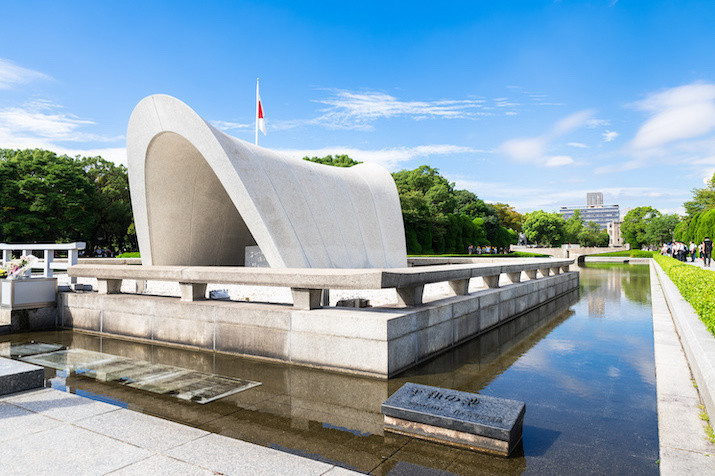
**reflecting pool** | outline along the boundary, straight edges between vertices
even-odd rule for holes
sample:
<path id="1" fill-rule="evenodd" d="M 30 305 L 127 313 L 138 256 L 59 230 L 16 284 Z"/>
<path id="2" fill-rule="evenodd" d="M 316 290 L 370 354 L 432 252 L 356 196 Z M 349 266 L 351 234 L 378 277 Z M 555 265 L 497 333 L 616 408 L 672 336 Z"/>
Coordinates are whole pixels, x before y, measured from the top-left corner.
<path id="1" fill-rule="evenodd" d="M 176 398 L 176 394 L 152 392 L 111 379 L 97 378 L 97 372 L 79 372 L 56 364 L 46 367 L 47 385 L 229 436 L 372 474 L 436 474 L 435 470 L 461 474 L 592 474 L 657 474 L 658 441 L 649 275 L 648 266 L 590 266 L 581 268 L 580 290 L 552 301 L 525 316 L 473 340 L 388 381 L 339 374 L 259 360 L 148 344 L 68 331 L 37 332 L 0 337 L 0 355 L 24 358 L 39 342 L 46 353 L 75 349 L 116 356 L 125 375 L 135 361 L 154 369 L 173 368 L 171 384 L 179 387 L 182 375 L 196 379 L 211 376 L 261 385 L 246 385 L 236 392 L 201 404 Z M 380 404 L 407 381 L 525 401 L 526 405 L 523 442 L 510 459 L 490 456 L 383 432 Z"/>

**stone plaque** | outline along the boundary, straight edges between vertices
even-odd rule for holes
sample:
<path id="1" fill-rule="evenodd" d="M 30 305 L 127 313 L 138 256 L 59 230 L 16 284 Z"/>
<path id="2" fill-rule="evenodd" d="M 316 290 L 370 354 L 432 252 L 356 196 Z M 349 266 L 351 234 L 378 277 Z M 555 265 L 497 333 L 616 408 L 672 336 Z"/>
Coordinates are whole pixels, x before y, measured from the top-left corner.
<path id="1" fill-rule="evenodd" d="M 508 456 L 521 439 L 525 406 L 524 402 L 411 383 L 407 383 L 391 396 L 382 406 L 386 430 L 425 439 L 485 452 Z"/>
<path id="2" fill-rule="evenodd" d="M 0 395 L 10 394 L 36 388 L 40 388 L 44 386 L 44 369 L 41 367 L 0 357 Z"/>

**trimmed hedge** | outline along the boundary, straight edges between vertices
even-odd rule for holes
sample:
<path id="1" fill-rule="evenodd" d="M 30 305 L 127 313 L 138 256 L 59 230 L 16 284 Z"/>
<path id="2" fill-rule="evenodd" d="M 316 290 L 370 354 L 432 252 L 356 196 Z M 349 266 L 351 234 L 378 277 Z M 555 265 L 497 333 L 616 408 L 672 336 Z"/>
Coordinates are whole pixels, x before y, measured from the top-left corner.
<path id="1" fill-rule="evenodd" d="M 622 257 L 645 258 L 650 258 L 654 256 L 658 252 L 639 250 L 628 250 L 624 251 L 621 251 L 605 253 L 596 254 L 590 256 L 618 257 Z"/>
<path id="2" fill-rule="evenodd" d="M 655 254 L 654 258 L 660 265 L 679 290 L 684 299 L 691 304 L 695 311 L 711 333 L 715 336 L 715 272 L 686 264 L 669 257 Z"/>
<path id="3" fill-rule="evenodd" d="M 435 254 L 408 254 L 408 257 L 458 257 L 477 258 L 481 257 L 486 258 L 518 257 L 522 258 L 543 257 L 549 257 L 549 255 L 536 253 L 524 252 L 512 252 L 507 254 Z"/>
<path id="4" fill-rule="evenodd" d="M 117 256 L 119 258 L 140 258 L 140 253 L 138 252 L 124 252 Z"/>

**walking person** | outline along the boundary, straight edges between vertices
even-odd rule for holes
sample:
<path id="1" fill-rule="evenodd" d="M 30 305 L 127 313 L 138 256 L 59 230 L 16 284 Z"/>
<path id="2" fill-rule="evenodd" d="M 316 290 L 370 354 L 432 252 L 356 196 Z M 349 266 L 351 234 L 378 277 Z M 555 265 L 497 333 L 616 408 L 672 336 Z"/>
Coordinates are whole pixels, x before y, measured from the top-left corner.
<path id="1" fill-rule="evenodd" d="M 703 240 L 704 262 L 704 266 L 710 267 L 711 257 L 713 247 L 713 243 L 709 237 L 705 237 L 704 242 Z"/>
<path id="2" fill-rule="evenodd" d="M 691 262 L 695 262 L 695 256 L 697 248 L 694 242 L 692 241 L 690 241 L 689 250 L 691 257 Z"/>

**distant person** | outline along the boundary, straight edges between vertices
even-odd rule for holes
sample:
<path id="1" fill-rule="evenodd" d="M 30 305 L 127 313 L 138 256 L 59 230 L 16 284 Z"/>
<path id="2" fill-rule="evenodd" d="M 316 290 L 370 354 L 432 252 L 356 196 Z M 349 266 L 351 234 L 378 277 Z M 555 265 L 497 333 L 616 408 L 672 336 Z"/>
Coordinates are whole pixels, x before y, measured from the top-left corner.
<path id="1" fill-rule="evenodd" d="M 705 237 L 705 238 L 703 242 L 704 266 L 710 267 L 711 257 L 713 247 L 713 243 L 709 237 Z"/>
<path id="2" fill-rule="evenodd" d="M 693 241 L 690 241 L 689 250 L 691 257 L 691 262 L 695 262 L 695 258 L 697 247 Z"/>

